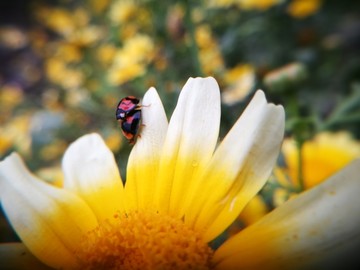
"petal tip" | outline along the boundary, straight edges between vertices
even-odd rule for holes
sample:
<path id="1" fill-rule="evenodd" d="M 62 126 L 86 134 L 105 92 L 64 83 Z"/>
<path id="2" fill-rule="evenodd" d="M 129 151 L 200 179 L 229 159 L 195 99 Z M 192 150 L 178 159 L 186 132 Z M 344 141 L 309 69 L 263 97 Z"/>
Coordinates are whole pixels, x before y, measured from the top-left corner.
<path id="1" fill-rule="evenodd" d="M 101 160 L 108 156 L 111 152 L 102 138 L 98 133 L 91 133 L 82 136 L 69 145 L 69 146 L 65 152 L 62 161 L 62 166 L 65 173 L 65 168 L 69 166 L 71 169 L 75 166 L 82 166 L 88 162 L 92 163 L 95 160 Z"/>
<path id="2" fill-rule="evenodd" d="M 156 88 L 152 86 L 152 87 L 149 88 L 146 92 L 144 96 L 151 94 L 155 92 L 157 93 L 157 92 Z"/>
<path id="3" fill-rule="evenodd" d="M 71 143 L 68 149 L 78 148 L 82 147 L 90 149 L 94 146 L 98 144 L 103 144 L 104 142 L 101 136 L 97 133 L 91 133 L 82 136 Z"/>
<path id="4" fill-rule="evenodd" d="M 20 157 L 18 153 L 14 152 L 11 153 L 3 158 L 0 162 L 0 167 L 3 166 L 4 166 L 4 164 L 14 159 L 20 159 Z"/>
<path id="5" fill-rule="evenodd" d="M 16 152 L 13 152 L 7 156 L 1 161 L 0 160 L 0 178 L 2 178 L 1 176 L 4 175 L 6 175 L 13 170 L 17 171 L 19 167 L 24 166 L 21 156 Z M 2 177 L 6 178 L 5 176 Z"/>
<path id="6" fill-rule="evenodd" d="M 156 100 L 160 99 L 157 91 L 155 87 L 150 87 L 146 92 L 143 97 L 142 103 L 146 103 L 148 102 L 155 99 Z M 149 105 L 145 104 L 144 106 L 148 106 Z"/>

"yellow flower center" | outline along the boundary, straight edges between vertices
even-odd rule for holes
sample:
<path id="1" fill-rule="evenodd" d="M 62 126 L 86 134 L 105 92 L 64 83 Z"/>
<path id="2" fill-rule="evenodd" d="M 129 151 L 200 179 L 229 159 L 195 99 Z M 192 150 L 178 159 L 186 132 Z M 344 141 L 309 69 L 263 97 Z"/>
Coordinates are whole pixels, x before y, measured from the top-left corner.
<path id="1" fill-rule="evenodd" d="M 103 223 L 94 230 L 89 232 L 86 236 L 77 255 L 83 263 L 81 269 L 182 269 L 210 269 L 213 252 L 209 246 L 202 239 L 200 232 L 194 230 L 187 225 L 181 220 L 162 214 L 150 212 L 131 212 L 133 213 L 120 214 L 114 215 L 114 220 Z"/>

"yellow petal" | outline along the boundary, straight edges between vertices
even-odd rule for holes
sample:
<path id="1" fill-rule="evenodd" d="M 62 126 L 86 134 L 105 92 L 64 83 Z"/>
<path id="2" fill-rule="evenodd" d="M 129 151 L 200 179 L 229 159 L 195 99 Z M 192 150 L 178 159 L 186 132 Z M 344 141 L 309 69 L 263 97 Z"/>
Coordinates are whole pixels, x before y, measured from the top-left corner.
<path id="1" fill-rule="evenodd" d="M 55 268 L 74 268 L 78 263 L 74 254 L 84 233 L 95 228 L 97 225 L 96 217 L 84 201 L 68 191 L 57 188 L 46 183 L 38 179 L 29 173 L 19 156 L 15 152 L 0 163 L 0 195 L 2 206 L 7 217 L 13 227 L 23 242 L 36 257 L 46 264 Z"/>
<path id="2" fill-rule="evenodd" d="M 270 174 L 279 152 L 281 143 L 284 133 L 284 111 L 282 107 L 271 104 L 267 104 L 264 93 L 258 90 L 253 99 L 237 122 L 227 135 L 216 151 L 204 176 L 204 184 L 201 191 L 199 190 L 197 199 L 197 208 L 193 206 L 194 215 L 199 208 L 201 212 L 196 222 L 197 228 L 206 228 L 205 237 L 206 240 L 210 240 L 217 236 L 230 225 L 249 201 L 262 188 Z"/>
<path id="3" fill-rule="evenodd" d="M 154 189 L 154 180 L 157 176 L 161 151 L 164 142 L 168 124 L 164 108 L 155 88 L 150 88 L 146 93 L 142 101 L 142 124 L 140 136 L 133 148 L 129 157 L 127 171 L 127 178 L 125 188 L 125 201 L 127 210 L 140 208 L 143 209 L 151 206 L 151 202 L 153 201 Z"/>
<path id="4" fill-rule="evenodd" d="M 252 198 L 243 210 L 238 218 L 241 222 L 247 226 L 254 223 L 264 216 L 269 212 L 268 206 L 266 204 L 264 200 L 261 195 L 256 195 L 256 196 Z"/>
<path id="5" fill-rule="evenodd" d="M 0 255 L 1 269 L 5 269 L 12 270 L 10 269 L 19 270 L 25 270 L 29 269 L 34 270 L 50 270 L 51 268 L 41 263 L 37 258 L 33 256 L 30 252 L 25 246 L 24 244 L 20 243 L 8 243 L 4 244 L 0 244 Z"/>
<path id="6" fill-rule="evenodd" d="M 198 184 L 197 173 L 203 169 L 210 159 L 215 148 L 218 137 L 220 118 L 220 93 L 218 85 L 214 78 L 209 77 L 207 78 L 190 78 L 181 91 L 178 102 L 170 121 L 163 149 L 162 157 L 160 164 L 158 182 L 156 188 L 157 207 L 166 211 L 170 211 L 172 215 L 181 216 L 184 214 L 185 208 L 190 206 L 187 201 L 192 195 L 193 186 Z"/>
<path id="7" fill-rule="evenodd" d="M 305 189 L 313 187 L 326 179 L 334 173 L 344 167 L 352 161 L 360 156 L 360 143 L 352 138 L 351 134 L 343 132 L 332 133 L 328 132 L 320 132 L 311 140 L 306 141 L 303 145 L 302 150 L 302 172 Z M 287 167 L 289 168 L 289 173 L 294 184 L 298 184 L 298 151 L 295 139 L 285 139 L 282 148 Z"/>
<path id="8" fill-rule="evenodd" d="M 112 153 L 107 147 L 102 138 L 97 134 L 89 134 L 80 138 L 70 145 L 65 154 L 63 159 L 64 183 L 64 188 L 73 192 L 83 199 L 91 208 L 98 218 L 100 220 L 111 218 L 116 212 L 124 209 L 123 202 L 123 186 L 115 159 Z"/>
<path id="9" fill-rule="evenodd" d="M 360 244 L 360 231 L 359 227 L 360 221 L 360 183 L 359 179 L 360 171 L 360 160 L 357 160 L 323 183 L 291 200 L 282 205 L 253 225 L 242 231 L 227 241 L 215 252 L 214 261 L 217 265 L 216 269 L 339 269 L 357 269 L 353 264 L 360 265 L 360 259 L 358 255 Z M 346 268 L 350 266 L 354 268 Z"/>

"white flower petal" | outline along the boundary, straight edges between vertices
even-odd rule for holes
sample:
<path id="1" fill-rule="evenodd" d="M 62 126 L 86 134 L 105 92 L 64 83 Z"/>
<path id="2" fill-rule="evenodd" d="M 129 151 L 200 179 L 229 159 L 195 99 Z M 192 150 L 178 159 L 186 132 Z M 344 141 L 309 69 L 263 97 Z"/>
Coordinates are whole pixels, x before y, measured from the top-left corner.
<path id="1" fill-rule="evenodd" d="M 204 176 L 204 181 L 208 184 L 206 192 L 202 186 L 202 198 L 198 196 L 196 203 L 201 212 L 198 218 L 196 225 L 200 228 L 206 228 L 205 239 L 210 240 L 215 237 L 228 227 L 239 214 L 249 201 L 262 188 L 270 174 L 279 152 L 284 133 L 284 111 L 282 107 L 267 103 L 264 93 L 258 90 L 253 99 L 237 122 L 227 135 L 216 151 L 208 169 Z M 193 204 L 193 214 L 196 214 L 196 209 Z"/>
<path id="2" fill-rule="evenodd" d="M 24 270 L 28 269 L 35 270 L 50 270 L 51 268 L 43 264 L 34 256 L 30 252 L 25 246 L 24 244 L 20 243 L 6 243 L 0 244 L 0 255 L 1 269 L 5 269 L 12 270 L 10 269 L 19 270 Z"/>
<path id="3" fill-rule="evenodd" d="M 115 159 L 112 153 L 108 148 L 102 138 L 97 134 L 89 134 L 78 139 L 70 145 L 64 155 L 63 161 L 64 181 L 64 188 L 74 192 L 85 200 L 100 220 L 111 218 L 116 212 L 123 209 L 123 186 Z"/>
<path id="4" fill-rule="evenodd" d="M 359 252 L 360 248 L 360 160 L 357 160 L 323 183 L 305 192 L 285 203 L 263 218 L 224 243 L 215 253 L 214 261 L 217 265 L 217 269 L 344 269 L 357 269 L 360 264 Z"/>
<path id="5" fill-rule="evenodd" d="M 52 186 L 38 179 L 29 172 L 18 155 L 15 152 L 0 163 L 0 195 L 2 206 L 7 217 L 13 227 L 23 242 L 35 256 L 48 265 L 57 268 L 72 268 L 76 266 L 78 262 L 74 254 L 84 234 L 93 229 L 98 225 L 94 214 L 85 202 L 71 192 Z"/>
<path id="6" fill-rule="evenodd" d="M 152 87 L 146 93 L 142 101 L 142 124 L 140 136 L 137 141 L 132 150 L 128 161 L 125 191 L 125 202 L 127 210 L 139 208 L 145 208 L 149 206 L 153 199 L 154 191 L 154 179 L 156 179 L 158 171 L 160 157 L 167 130 L 168 124 L 164 108 L 156 89 Z"/>
<path id="7" fill-rule="evenodd" d="M 185 85 L 180 94 L 178 102 L 170 121 L 161 159 L 159 173 L 159 181 L 157 184 L 156 197 L 158 201 L 157 207 L 166 211 L 170 210 L 172 214 L 179 216 L 183 215 L 186 207 L 189 206 L 186 195 L 192 190 L 192 186 L 198 184 L 196 174 L 206 166 L 212 155 L 216 145 L 218 138 L 220 119 L 220 94 L 219 87 L 214 78 L 209 77 L 207 78 L 190 78 Z"/>

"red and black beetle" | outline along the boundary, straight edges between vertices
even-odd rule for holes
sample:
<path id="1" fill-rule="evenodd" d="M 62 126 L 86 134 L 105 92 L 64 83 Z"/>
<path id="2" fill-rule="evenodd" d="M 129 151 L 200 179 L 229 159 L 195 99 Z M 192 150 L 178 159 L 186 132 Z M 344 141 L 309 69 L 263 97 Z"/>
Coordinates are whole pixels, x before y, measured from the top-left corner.
<path id="1" fill-rule="evenodd" d="M 116 118 L 120 123 L 123 134 L 130 144 L 135 144 L 136 140 L 139 135 L 139 131 L 141 123 L 141 109 L 140 100 L 133 96 L 128 96 L 121 99 L 117 107 L 116 114 Z"/>

